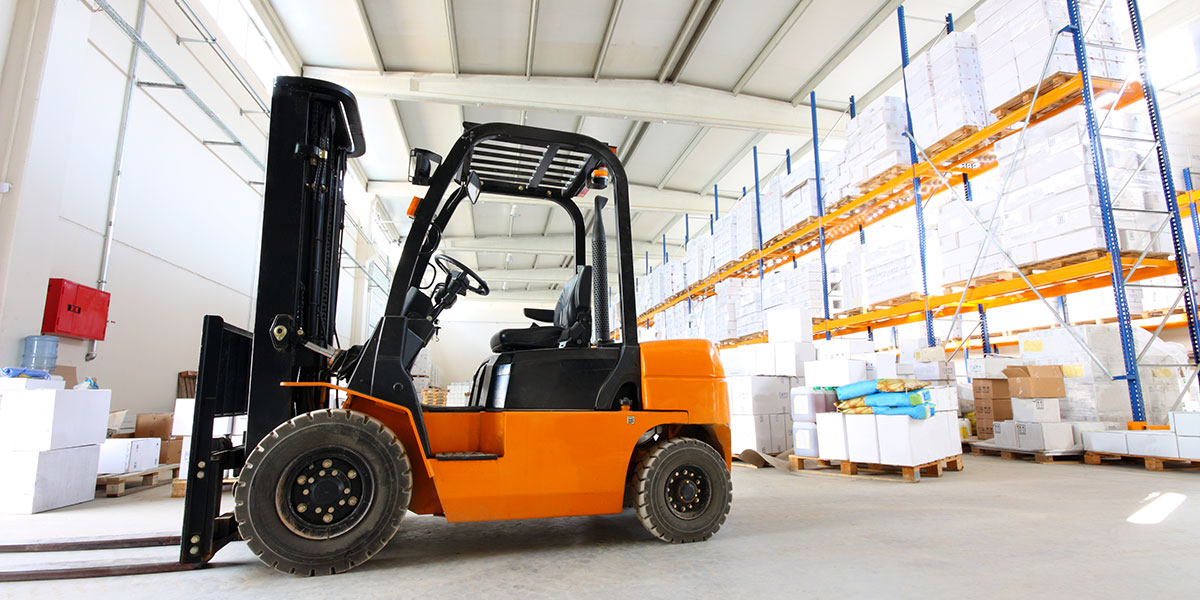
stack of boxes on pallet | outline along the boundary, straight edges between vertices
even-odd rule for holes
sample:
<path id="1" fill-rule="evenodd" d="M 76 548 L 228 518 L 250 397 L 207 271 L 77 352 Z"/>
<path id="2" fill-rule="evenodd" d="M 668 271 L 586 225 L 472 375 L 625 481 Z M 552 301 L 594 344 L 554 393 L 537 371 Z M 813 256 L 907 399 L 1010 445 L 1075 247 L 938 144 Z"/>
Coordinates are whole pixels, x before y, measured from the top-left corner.
<path id="1" fill-rule="evenodd" d="M 1117 325 L 1072 326 L 1072 331 L 1081 339 L 1092 354 L 1085 352 L 1069 331 L 1059 328 L 1022 333 L 1018 336 L 1021 361 L 1028 365 L 1061 365 L 1066 384 L 1062 400 L 1062 413 L 1066 419 L 1074 421 L 1105 421 L 1122 423 L 1133 420 L 1126 381 L 1111 378 L 1125 372 L 1119 332 Z M 1169 411 L 1184 392 L 1187 382 L 1187 375 L 1182 367 L 1166 366 L 1188 364 L 1187 350 L 1181 345 L 1151 338 L 1151 334 L 1136 326 L 1133 331 L 1136 349 L 1142 354 L 1140 364 L 1157 366 L 1143 366 L 1138 370 L 1147 422 L 1153 425 L 1166 425 Z M 1104 370 L 1091 359 L 1092 355 L 1098 359 Z"/>
<path id="2" fill-rule="evenodd" d="M 1069 23 L 1066 1 L 1058 0 L 989 0 L 976 9 L 978 49 L 984 84 L 984 94 L 990 108 L 999 107 L 1025 92 L 1031 92 L 1044 78 L 1059 72 L 1074 74 L 1077 69 L 1071 34 L 1058 32 Z M 1120 35 L 1115 20 L 1111 1 L 1079 1 L 1082 21 L 1088 29 L 1085 38 L 1089 44 L 1120 45 Z M 1127 55 L 1111 49 L 1089 46 L 1087 50 L 1092 76 L 1121 79 L 1126 75 Z"/>
<path id="3" fill-rule="evenodd" d="M 801 309 L 785 309 L 769 312 L 768 335 L 772 341 L 724 349 L 720 351 L 721 362 L 726 374 L 730 404 L 733 453 L 749 450 L 776 454 L 793 448 L 793 408 L 790 401 L 794 391 L 805 385 L 804 364 L 817 356 L 812 337 L 811 322 L 801 316 L 808 314 Z"/>
<path id="4" fill-rule="evenodd" d="M 904 70 L 913 124 L 913 136 L 920 147 L 927 148 L 944 139 L 952 140 L 964 133 L 971 133 L 989 124 L 991 116 L 985 107 L 982 84 L 983 78 L 974 34 L 969 32 L 953 32 L 938 40 L 928 52 L 917 55 Z"/>
<path id="5" fill-rule="evenodd" d="M 842 168 L 848 169 L 851 184 L 861 187 L 880 175 L 898 167 L 912 165 L 908 139 L 904 134 L 907 129 L 907 114 L 904 99 L 887 96 L 879 99 L 863 110 L 846 125 L 846 135 L 845 162 Z"/>
<path id="6" fill-rule="evenodd" d="M 106 433 L 111 395 L 110 390 L 66 390 L 63 380 L 39 380 L 19 378 L 0 378 L 0 462 L 3 466 L 4 482 L 0 489 L 0 514 L 31 514 L 92 500 L 95 496 L 97 467 Z"/>
<path id="7" fill-rule="evenodd" d="M 1169 416 L 1169 430 L 1145 430 L 1139 431 L 1107 430 L 1087 431 L 1082 434 L 1083 447 L 1086 451 L 1104 454 L 1126 455 L 1186 460 L 1200 460 L 1200 413 L 1192 412 L 1171 412 Z"/>

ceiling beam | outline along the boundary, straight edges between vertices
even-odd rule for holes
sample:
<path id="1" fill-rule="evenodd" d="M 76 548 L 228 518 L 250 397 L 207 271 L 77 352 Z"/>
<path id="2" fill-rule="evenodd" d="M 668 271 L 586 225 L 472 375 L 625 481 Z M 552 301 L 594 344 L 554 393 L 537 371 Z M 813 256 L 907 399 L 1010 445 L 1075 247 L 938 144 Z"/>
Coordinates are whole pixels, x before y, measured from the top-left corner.
<path id="1" fill-rule="evenodd" d="M 726 91 L 682 84 L 668 85 L 646 80 L 612 79 L 592 80 L 568 77 L 493 75 L 462 75 L 389 71 L 382 74 L 369 71 L 305 66 L 304 75 L 336 82 L 363 97 L 382 97 L 406 101 L 421 101 L 522 110 L 530 110 L 647 121 L 662 121 L 699 126 L 810 135 L 810 116 L 807 110 L 793 106 L 787 102 L 746 95 L 734 96 Z M 823 118 L 832 121 L 840 111 L 818 107 Z"/>
<path id="2" fill-rule="evenodd" d="M 615 0 L 597 58 L 593 73 L 593 80 L 599 80 L 611 41 L 619 16 L 623 4 L 623 0 Z"/>
<path id="3" fill-rule="evenodd" d="M 676 82 L 686 68 L 722 3 L 722 0 L 711 0 L 700 20 L 695 31 L 691 36 L 678 60 L 671 70 L 667 80 L 672 83 Z"/>
<path id="4" fill-rule="evenodd" d="M 574 255 L 574 236 L 566 234 L 544 236 L 535 233 L 534 235 L 461 237 L 457 236 L 447 236 L 442 239 L 442 247 L 448 250 L 458 250 L 482 252 L 566 255 Z M 662 248 L 661 240 L 657 242 L 640 241 L 634 240 L 633 251 L 637 256 L 649 251 L 654 256 L 661 256 Z M 668 252 L 682 252 L 682 244 L 668 240 L 667 246 Z M 608 253 L 616 256 L 617 250 L 616 238 L 610 237 L 608 241 Z"/>
<path id="5" fill-rule="evenodd" d="M 571 267 L 553 267 L 549 268 L 517 269 L 482 269 L 476 272 L 487 282 L 501 282 L 506 281 L 511 282 L 551 284 L 562 284 L 575 275 L 575 269 Z M 615 282 L 620 279 L 615 271 L 611 270 L 608 275 L 611 282 Z"/>
<path id="6" fill-rule="evenodd" d="M 300 75 L 304 63 L 298 50 L 283 24 L 274 7 L 271 0 L 247 0 L 247 3 L 256 14 L 267 30 L 267 34 L 271 37 L 283 56 L 293 74 Z"/>
<path id="7" fill-rule="evenodd" d="M 381 74 L 385 71 L 384 65 L 373 28 L 370 23 L 369 17 L 364 5 L 364 0 L 354 0 L 355 7 L 366 39 L 368 43 L 377 72 Z"/>
<path id="8" fill-rule="evenodd" d="M 796 22 L 811 5 L 814 0 L 800 0 L 777 29 L 769 40 L 760 50 L 750 65 L 730 91 L 735 95 L 739 94 L 754 76 L 768 57 L 788 34 Z"/>
<path id="9" fill-rule="evenodd" d="M 701 141 L 708 130 L 707 128 L 700 128 L 688 144 L 682 151 L 665 174 L 660 180 L 656 187 L 657 189 L 662 190 L 666 184 L 674 175 L 683 163 Z"/>
<path id="10" fill-rule="evenodd" d="M 536 34 L 540 4 L 539 0 L 531 0 L 526 61 L 525 66 L 525 76 L 528 80 L 532 75 L 532 69 L 536 39 Z"/>
<path id="11" fill-rule="evenodd" d="M 634 212 L 640 211 L 666 213 L 707 213 L 713 210 L 712 200 L 707 195 L 691 191 L 668 189 L 659 190 L 652 186 L 630 184 L 630 209 Z M 414 185 L 406 181 L 394 181 L 372 180 L 366 183 L 367 193 L 386 198 L 397 198 L 402 200 L 402 205 L 407 207 L 407 201 L 414 196 L 424 196 L 428 188 Z M 479 202 L 494 202 L 508 204 L 534 204 L 547 207 L 547 201 L 540 199 L 483 193 L 480 197 Z M 611 195 L 610 189 L 599 192 L 590 192 L 588 196 L 574 199 L 581 211 L 593 208 L 592 193 Z M 722 194 L 720 204 L 721 214 L 725 214 L 732 206 L 738 195 L 729 192 Z M 711 184 L 705 189 L 705 193 L 711 191 Z"/>
<path id="12" fill-rule="evenodd" d="M 657 76 L 657 81 L 662 84 L 672 71 L 677 58 L 685 43 L 690 39 L 690 35 L 697 21 L 704 12 L 707 0 L 694 0 L 692 7 L 677 35 L 668 54 L 661 67 Z"/>
<path id="13" fill-rule="evenodd" d="M 807 98 L 825 78 L 841 65 L 848 56 L 890 16 L 894 14 L 897 8 L 902 4 L 904 0 L 887 0 L 865 20 L 861 22 L 852 35 L 841 43 L 838 49 L 821 63 L 822 67 L 804 82 L 790 100 L 792 104 L 797 106 Z"/>
<path id="14" fill-rule="evenodd" d="M 456 31 L 456 27 L 454 17 L 453 0 L 444 0 L 444 7 L 446 19 L 452 71 L 455 76 L 461 73 L 460 69 Z"/>

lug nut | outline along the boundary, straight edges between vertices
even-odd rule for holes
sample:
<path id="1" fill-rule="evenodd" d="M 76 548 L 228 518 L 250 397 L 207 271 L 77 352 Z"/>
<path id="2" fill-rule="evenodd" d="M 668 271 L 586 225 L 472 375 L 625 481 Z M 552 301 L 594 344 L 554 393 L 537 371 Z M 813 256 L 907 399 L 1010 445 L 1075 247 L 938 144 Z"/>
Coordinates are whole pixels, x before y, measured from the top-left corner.
<path id="1" fill-rule="evenodd" d="M 302 476 L 298 477 L 297 482 L 298 485 L 302 485 L 306 483 L 307 479 L 305 476 L 301 475 Z"/>
<path id="2" fill-rule="evenodd" d="M 323 518 L 322 517 L 323 522 L 327 523 L 331 522 L 333 518 L 333 514 L 325 514 Z"/>
<path id="3" fill-rule="evenodd" d="M 322 467 L 326 468 L 330 468 L 331 467 L 333 463 L 330 459 L 325 459 L 322 463 Z"/>
<path id="4" fill-rule="evenodd" d="M 348 501 L 349 506 L 354 506 L 356 505 L 358 501 L 357 497 L 353 496 L 351 496 Z"/>
<path id="5" fill-rule="evenodd" d="M 307 505 L 303 503 L 299 504 L 298 504 L 296 508 L 298 512 L 303 513 L 307 511 Z"/>
<path id="6" fill-rule="evenodd" d="M 348 478 L 353 480 L 357 477 L 357 473 L 355 470 L 351 470 L 347 472 L 347 476 Z"/>

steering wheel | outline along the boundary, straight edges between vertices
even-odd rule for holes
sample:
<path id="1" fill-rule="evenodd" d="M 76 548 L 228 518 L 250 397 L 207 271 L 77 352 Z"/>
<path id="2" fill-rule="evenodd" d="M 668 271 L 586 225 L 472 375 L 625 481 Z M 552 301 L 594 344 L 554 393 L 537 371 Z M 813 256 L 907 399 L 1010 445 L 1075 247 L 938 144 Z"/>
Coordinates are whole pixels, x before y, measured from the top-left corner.
<path id="1" fill-rule="evenodd" d="M 490 291 L 488 285 L 479 275 L 459 261 L 445 254 L 438 254 L 434 256 L 435 265 L 440 269 L 452 280 L 457 276 L 463 277 L 465 289 L 481 296 L 487 296 Z M 474 287 L 470 283 L 471 281 L 475 282 Z"/>

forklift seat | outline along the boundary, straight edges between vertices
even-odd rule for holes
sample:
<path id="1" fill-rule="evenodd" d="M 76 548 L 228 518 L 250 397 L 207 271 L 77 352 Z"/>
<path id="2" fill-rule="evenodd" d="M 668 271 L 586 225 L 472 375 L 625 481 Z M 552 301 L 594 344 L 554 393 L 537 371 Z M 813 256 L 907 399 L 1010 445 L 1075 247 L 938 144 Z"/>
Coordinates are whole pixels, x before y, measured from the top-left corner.
<path id="1" fill-rule="evenodd" d="M 584 266 L 564 284 L 554 311 L 526 308 L 523 314 L 534 320 L 554 323 L 544 326 L 535 324 L 528 328 L 503 329 L 490 338 L 492 351 L 498 353 L 502 352 L 563 347 L 587 347 L 591 337 L 591 297 L 592 267 Z"/>

